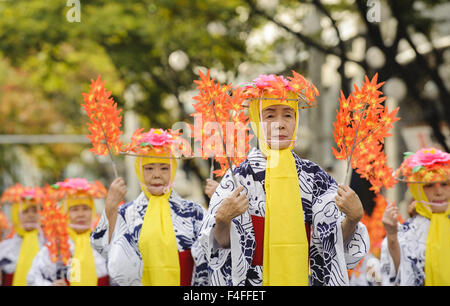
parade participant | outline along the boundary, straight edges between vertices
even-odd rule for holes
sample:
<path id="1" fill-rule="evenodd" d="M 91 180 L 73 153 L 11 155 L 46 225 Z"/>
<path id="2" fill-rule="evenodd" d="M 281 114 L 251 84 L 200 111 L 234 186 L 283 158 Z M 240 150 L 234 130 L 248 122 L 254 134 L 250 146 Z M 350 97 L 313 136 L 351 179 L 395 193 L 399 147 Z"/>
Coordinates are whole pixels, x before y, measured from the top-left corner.
<path id="1" fill-rule="evenodd" d="M 50 285 L 57 286 L 105 286 L 109 285 L 109 280 L 106 263 L 105 259 L 91 247 L 90 242 L 91 227 L 95 213 L 95 209 L 94 198 L 101 198 L 106 196 L 106 190 L 102 184 L 97 181 L 92 184 L 83 178 L 69 178 L 52 186 L 56 191 L 56 196 L 60 201 L 60 208 L 67 216 L 68 245 L 71 256 L 66 266 L 61 270 L 59 263 L 52 260 L 52 255 L 49 247 L 44 247 L 37 255 L 27 277 L 27 285 L 46 286 Z"/>
<path id="2" fill-rule="evenodd" d="M 108 259 L 108 268 L 113 281 L 119 285 L 138 285 L 151 286 L 158 285 L 171 286 L 208 285 L 208 276 L 205 256 L 198 247 L 197 238 L 204 214 L 204 208 L 199 204 L 184 199 L 173 190 L 177 165 L 175 153 L 181 139 L 175 132 L 152 128 L 149 132 L 141 133 L 143 129 L 136 131 L 132 137 L 132 141 L 124 152 L 136 156 L 135 169 L 142 191 L 134 201 L 118 206 L 128 192 L 124 178 L 118 178 L 113 181 L 108 192 L 105 209 L 97 227 L 91 238 L 92 245 Z"/>
<path id="3" fill-rule="evenodd" d="M 11 217 L 15 234 L 12 238 L 4 240 L 0 244 L 0 265 L 2 277 L 2 286 L 25 286 L 27 274 L 37 253 L 44 243 L 44 237 L 39 231 L 39 206 L 43 197 L 43 191 L 38 187 L 22 187 L 19 183 L 5 190 L 1 202 L 12 202 Z"/>
<path id="4" fill-rule="evenodd" d="M 450 263 L 448 259 L 450 255 L 450 241 L 447 237 L 450 233 L 450 210 L 449 206 L 450 196 L 450 154 L 434 148 L 424 148 L 414 153 L 405 153 L 405 159 L 395 174 L 400 181 L 406 182 L 415 201 L 415 212 L 409 220 L 400 226 L 397 222 L 398 210 L 395 205 L 388 205 L 383 217 L 383 223 L 387 232 L 387 236 L 383 244 L 381 256 L 381 269 L 383 280 L 383 285 L 431 286 L 436 285 L 450 285 Z"/>
<path id="5" fill-rule="evenodd" d="M 349 283 L 347 269 L 355 266 L 366 254 L 369 248 L 368 234 L 364 225 L 359 222 L 363 214 L 362 205 L 356 193 L 347 186 L 338 186 L 334 179 L 313 162 L 301 158 L 292 151 L 296 139 L 299 117 L 300 97 L 307 97 L 308 103 L 312 101 L 317 89 L 296 72 L 289 82 L 283 76 L 263 75 L 244 88 L 249 96 L 249 114 L 251 124 L 261 149 L 253 148 L 245 161 L 233 170 L 229 169 L 211 199 L 207 215 L 203 223 L 200 241 L 207 255 L 212 285 L 345 285 Z M 237 181 L 237 186 L 232 178 L 232 173 Z"/>

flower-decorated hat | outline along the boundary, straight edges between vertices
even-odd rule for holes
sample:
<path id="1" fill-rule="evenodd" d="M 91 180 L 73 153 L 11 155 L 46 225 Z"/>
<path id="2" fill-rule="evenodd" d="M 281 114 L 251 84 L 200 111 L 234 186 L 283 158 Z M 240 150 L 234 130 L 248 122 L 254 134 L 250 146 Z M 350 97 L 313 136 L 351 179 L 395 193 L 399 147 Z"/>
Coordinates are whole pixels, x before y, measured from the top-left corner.
<path id="1" fill-rule="evenodd" d="M 21 185 L 18 183 L 12 186 L 11 186 L 4 191 L 0 199 L 0 204 L 9 203 L 14 203 L 35 204 L 39 204 L 43 201 L 45 194 L 44 190 L 39 187 L 26 187 Z"/>
<path id="2" fill-rule="evenodd" d="M 121 154 L 136 156 L 153 157 L 173 159 L 183 159 L 192 157 L 190 145 L 186 140 L 181 137 L 178 131 L 151 128 L 148 132 L 144 132 L 143 127 L 135 131 L 131 137 L 131 141 L 129 144 L 125 144 L 121 149 Z"/>
<path id="3" fill-rule="evenodd" d="M 88 182 L 86 178 L 68 178 L 63 181 L 58 182 L 52 185 L 49 189 L 49 194 L 51 198 L 55 200 L 62 201 L 63 207 L 66 212 L 70 207 L 77 205 L 84 204 L 90 206 L 93 211 L 95 207 L 94 204 L 94 198 L 105 198 L 107 191 L 101 182 L 97 181 L 93 183 Z"/>
<path id="4" fill-rule="evenodd" d="M 37 209 L 40 210 L 40 206 L 43 202 L 45 197 L 45 193 L 43 189 L 39 187 L 26 187 L 21 185 L 18 183 L 6 189 L 2 195 L 0 202 L 2 204 L 8 203 L 12 204 L 11 216 L 11 220 L 13 225 L 14 230 L 18 233 L 23 233 L 23 228 L 21 223 L 21 219 L 20 214 L 31 206 L 37 206 Z M 36 224 L 34 226 L 38 227 L 40 225 Z"/>
<path id="5" fill-rule="evenodd" d="M 246 98 L 251 100 L 255 99 L 260 100 L 280 100 L 281 102 L 294 101 L 298 101 L 298 108 L 309 108 L 317 106 L 315 98 L 319 93 L 316 87 L 302 76 L 294 71 L 292 71 L 293 76 L 287 79 L 283 76 L 278 76 L 274 74 L 266 75 L 258 75 L 260 76 L 252 81 L 253 82 L 243 84 L 243 91 Z"/>
<path id="6" fill-rule="evenodd" d="M 446 182 L 450 180 L 450 154 L 435 148 L 423 148 L 415 153 L 409 152 L 404 153 L 405 158 L 401 165 L 394 173 L 394 177 L 400 181 L 408 183 L 423 183 L 425 184 L 429 183 Z"/>

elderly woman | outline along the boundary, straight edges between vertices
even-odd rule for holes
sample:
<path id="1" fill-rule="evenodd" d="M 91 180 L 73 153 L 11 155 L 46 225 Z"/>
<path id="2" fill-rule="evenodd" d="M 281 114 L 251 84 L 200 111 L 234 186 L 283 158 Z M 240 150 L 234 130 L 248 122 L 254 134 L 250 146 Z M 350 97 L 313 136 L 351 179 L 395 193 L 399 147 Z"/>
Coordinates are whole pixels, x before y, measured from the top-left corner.
<path id="1" fill-rule="evenodd" d="M 449 206 L 450 198 L 450 154 L 434 148 L 425 148 L 413 153 L 406 153 L 405 159 L 396 173 L 402 181 L 408 183 L 409 189 L 415 200 L 415 215 L 402 225 L 397 224 L 398 208 L 393 204 L 387 206 L 383 218 L 383 222 L 387 235 L 382 245 L 381 262 L 382 285 L 391 285 L 421 286 L 426 285 L 450 285 L 450 232 L 450 210 Z"/>
<path id="2" fill-rule="evenodd" d="M 204 209 L 200 204 L 183 199 L 172 188 L 177 168 L 174 147 L 177 135 L 171 132 L 160 129 L 151 129 L 148 133 L 144 133 L 135 144 L 134 151 L 136 156 L 135 169 L 142 191 L 138 197 L 133 201 L 118 207 L 124 198 L 127 191 L 125 182 L 122 178 L 118 178 L 112 182 L 107 196 L 105 210 L 91 239 L 93 246 L 108 259 L 108 266 L 113 282 L 119 285 L 170 286 L 208 285 L 208 280 L 206 260 L 197 244 L 197 238 L 204 213 Z"/>
<path id="3" fill-rule="evenodd" d="M 2 277 L 1 284 L 4 286 L 26 286 L 26 277 L 30 268 L 34 258 L 44 244 L 44 239 L 43 235 L 39 233 L 39 206 L 43 198 L 43 191 L 37 187 L 23 187 L 17 184 L 5 190 L 2 198 L 2 202 L 13 202 L 12 206 L 11 217 L 15 233 L 13 237 L 5 240 L 0 243 L 0 268 Z"/>
<path id="4" fill-rule="evenodd" d="M 338 186 L 334 179 L 313 162 L 301 158 L 292 151 L 296 139 L 299 117 L 299 97 L 302 90 L 305 96 L 314 97 L 315 87 L 310 83 L 305 89 L 297 86 L 301 76 L 296 73 L 291 81 L 275 75 L 261 76 L 244 89 L 249 98 L 249 115 L 253 130 L 258 139 L 260 149 L 253 148 L 246 160 L 233 170 L 229 169 L 212 196 L 207 216 L 203 224 L 200 240 L 207 256 L 213 285 L 348 285 L 347 268 L 354 267 L 369 249 L 368 235 L 364 225 L 359 222 L 363 214 L 362 205 L 356 193 L 347 186 Z"/>
<path id="5" fill-rule="evenodd" d="M 95 211 L 94 197 L 104 197 L 106 193 L 106 189 L 98 182 L 94 184 L 89 183 L 86 179 L 80 178 L 74 178 L 72 179 L 67 179 L 63 182 L 59 182 L 54 185 L 58 193 L 62 196 L 60 209 L 68 216 L 69 225 L 67 223 L 68 239 L 67 244 L 70 254 L 67 265 L 63 266 L 52 260 L 52 255 L 48 247 L 44 247 L 36 256 L 27 277 L 27 284 L 37 286 L 104 286 L 109 285 L 109 279 L 105 259 L 91 247 L 90 240 L 91 228 Z M 60 242 L 60 248 L 64 245 Z M 45 223 L 43 226 L 45 232 Z"/>

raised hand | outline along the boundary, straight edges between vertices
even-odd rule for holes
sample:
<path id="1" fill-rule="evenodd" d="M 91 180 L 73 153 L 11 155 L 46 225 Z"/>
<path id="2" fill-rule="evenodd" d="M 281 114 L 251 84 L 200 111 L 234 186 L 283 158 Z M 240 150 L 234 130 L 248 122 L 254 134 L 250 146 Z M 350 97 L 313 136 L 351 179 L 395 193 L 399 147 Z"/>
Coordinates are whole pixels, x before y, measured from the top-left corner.
<path id="1" fill-rule="evenodd" d="M 337 190 L 336 203 L 337 207 L 345 214 L 350 221 L 355 222 L 359 222 L 363 216 L 364 212 L 362 204 L 357 194 L 349 186 L 345 185 L 339 185 Z"/>
<path id="2" fill-rule="evenodd" d="M 245 189 L 240 185 L 229 197 L 225 198 L 218 209 L 216 216 L 216 221 L 220 221 L 228 223 L 234 218 L 242 214 L 247 210 L 249 206 L 249 202 L 246 196 L 240 193 Z"/>
<path id="3" fill-rule="evenodd" d="M 106 197 L 105 204 L 105 211 L 109 224 L 109 239 L 111 239 L 114 230 L 118 212 L 118 206 L 124 199 L 127 192 L 127 187 L 124 179 L 118 176 L 111 184 Z"/>
<path id="4" fill-rule="evenodd" d="M 230 245 L 230 228 L 232 219 L 243 214 L 247 210 L 249 206 L 249 202 L 247 198 L 244 194 L 239 194 L 245 189 L 240 185 L 231 195 L 223 200 L 217 211 L 216 216 L 216 226 L 214 230 L 214 235 L 215 239 L 219 244 L 223 248 L 228 248 Z"/>
<path id="5" fill-rule="evenodd" d="M 382 218 L 382 222 L 388 235 L 396 234 L 398 230 L 397 219 L 398 221 L 398 209 L 395 203 L 389 203 L 386 207 L 385 211 Z"/>

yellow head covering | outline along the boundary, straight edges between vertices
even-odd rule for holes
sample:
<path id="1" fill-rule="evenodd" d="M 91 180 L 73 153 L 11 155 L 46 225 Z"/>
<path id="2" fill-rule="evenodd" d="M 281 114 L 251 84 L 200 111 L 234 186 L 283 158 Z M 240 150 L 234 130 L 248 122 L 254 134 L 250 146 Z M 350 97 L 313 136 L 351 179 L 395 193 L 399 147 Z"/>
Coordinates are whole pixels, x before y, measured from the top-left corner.
<path id="1" fill-rule="evenodd" d="M 175 177 L 177 165 L 175 159 L 171 158 L 162 158 L 167 155 L 160 154 L 160 157 L 137 157 L 135 164 L 135 170 L 142 190 L 148 198 L 148 204 L 141 230 L 139 241 L 139 248 L 143 262 L 142 284 L 146 286 L 180 286 L 180 269 L 179 258 L 176 239 L 171 217 L 169 199 L 172 189 L 171 187 Z M 163 163 L 170 164 L 171 168 L 171 176 L 169 184 L 163 195 L 159 196 L 152 195 L 149 191 L 145 182 L 143 172 L 143 166 L 150 163 Z"/>
<path id="2" fill-rule="evenodd" d="M 258 138 L 262 152 L 267 156 L 267 161 L 265 181 L 266 198 L 263 261 L 263 285 L 308 285 L 308 245 L 305 227 L 298 176 L 294 158 L 291 151 L 294 146 L 294 141 L 290 144 L 289 148 L 281 150 L 272 149 L 266 142 L 261 122 L 262 110 L 271 105 L 288 105 L 295 110 L 296 121 L 298 122 L 298 102 L 285 100 L 283 102 L 270 95 L 266 95 L 261 99 L 253 99 L 249 104 L 249 115 L 252 128 Z M 295 139 L 297 133 L 298 123 L 291 138 Z M 288 98 L 297 98 L 292 93 Z"/>
<path id="3" fill-rule="evenodd" d="M 90 243 L 90 238 L 91 230 L 89 229 L 81 233 L 78 233 L 69 226 L 68 233 L 74 244 L 74 251 L 71 260 L 71 265 L 70 286 L 97 286 L 98 282 L 98 277 L 97 277 L 95 261 L 93 250 Z M 93 198 L 86 195 L 82 195 L 78 196 L 73 196 L 63 200 L 63 207 L 67 214 L 70 208 L 79 205 L 86 205 L 90 207 L 93 215 L 95 211 L 95 207 Z"/>
<path id="4" fill-rule="evenodd" d="M 22 202 L 20 203 L 13 203 L 12 208 L 11 216 L 14 229 L 18 235 L 22 237 L 22 242 L 19 255 L 17 262 L 12 285 L 15 286 L 26 286 L 26 277 L 31 266 L 34 258 L 39 251 L 39 247 L 38 230 L 34 229 L 30 231 L 26 231 L 22 226 L 20 219 L 20 214 L 31 206 L 37 204 Z"/>

